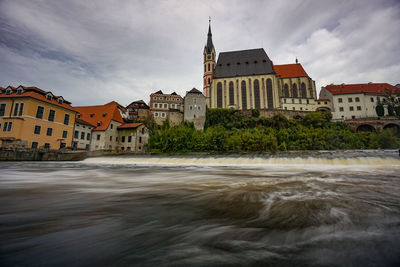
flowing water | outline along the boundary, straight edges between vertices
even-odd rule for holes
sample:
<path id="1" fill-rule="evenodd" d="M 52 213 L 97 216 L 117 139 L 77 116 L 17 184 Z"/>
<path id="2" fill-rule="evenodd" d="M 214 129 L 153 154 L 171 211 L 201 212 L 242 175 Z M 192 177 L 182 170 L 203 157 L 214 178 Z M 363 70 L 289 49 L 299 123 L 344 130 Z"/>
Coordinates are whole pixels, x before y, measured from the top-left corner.
<path id="1" fill-rule="evenodd" d="M 74 266 L 78 265 L 105 266 L 135 265 L 146 266 L 202 266 L 206 265 L 287 266 L 400 266 L 400 160 L 397 151 L 350 151 L 344 152 L 322 152 L 311 154 L 282 154 L 270 156 L 136 156 L 91 158 L 80 162 L 0 162 L 0 266 Z"/>

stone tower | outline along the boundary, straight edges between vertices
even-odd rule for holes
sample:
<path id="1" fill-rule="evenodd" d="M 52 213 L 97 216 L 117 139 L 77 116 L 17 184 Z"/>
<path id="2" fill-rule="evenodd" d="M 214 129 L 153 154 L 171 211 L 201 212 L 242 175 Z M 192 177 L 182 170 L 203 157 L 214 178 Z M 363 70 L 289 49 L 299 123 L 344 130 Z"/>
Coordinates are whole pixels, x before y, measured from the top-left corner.
<path id="1" fill-rule="evenodd" d="M 207 105 L 209 106 L 210 102 L 210 93 L 211 83 L 216 62 L 216 53 L 213 45 L 212 38 L 211 27 L 211 23 L 210 25 L 211 20 L 209 20 L 209 26 L 207 42 L 203 52 L 204 58 L 204 65 L 203 86 L 203 93 L 206 98 Z"/>

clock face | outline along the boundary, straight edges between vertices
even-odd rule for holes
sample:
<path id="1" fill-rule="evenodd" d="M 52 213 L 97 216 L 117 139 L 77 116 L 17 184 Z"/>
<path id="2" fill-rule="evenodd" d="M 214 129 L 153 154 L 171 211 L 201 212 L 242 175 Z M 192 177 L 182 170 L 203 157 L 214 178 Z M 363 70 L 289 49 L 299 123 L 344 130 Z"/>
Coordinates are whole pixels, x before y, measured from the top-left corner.
<path id="1" fill-rule="evenodd" d="M 207 59 L 211 59 L 211 56 L 209 55 L 208 54 Z"/>

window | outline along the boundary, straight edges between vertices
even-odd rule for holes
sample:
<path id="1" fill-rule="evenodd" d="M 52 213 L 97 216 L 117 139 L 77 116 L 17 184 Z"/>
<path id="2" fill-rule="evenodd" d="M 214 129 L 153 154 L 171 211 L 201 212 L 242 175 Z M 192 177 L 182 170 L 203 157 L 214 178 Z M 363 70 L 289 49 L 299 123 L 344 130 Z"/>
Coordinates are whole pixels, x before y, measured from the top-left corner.
<path id="1" fill-rule="evenodd" d="M 229 105 L 234 105 L 234 85 L 232 81 L 230 82 L 229 83 Z"/>
<path id="2" fill-rule="evenodd" d="M 192 110 L 194 108 L 191 106 L 189 106 L 189 109 Z"/>
<path id="3" fill-rule="evenodd" d="M 46 135 L 48 136 L 52 136 L 52 130 L 54 129 L 50 128 L 47 128 L 47 132 Z"/>
<path id="4" fill-rule="evenodd" d="M 306 102 L 308 104 L 310 104 L 309 99 L 307 99 Z"/>
<path id="5" fill-rule="evenodd" d="M 342 98 L 338 98 L 338 103 L 342 103 L 343 99 L 342 101 Z"/>
<path id="6" fill-rule="evenodd" d="M 37 109 L 36 118 L 42 119 L 43 118 L 44 108 L 45 107 L 38 106 Z"/>
<path id="7" fill-rule="evenodd" d="M 360 101 L 359 97 L 356 97 L 355 100 L 355 102 L 360 102 Z"/>
<path id="8" fill-rule="evenodd" d="M 243 109 L 247 109 L 247 97 L 246 82 L 244 81 L 241 82 L 241 86 L 242 102 L 242 107 Z"/>
<path id="9" fill-rule="evenodd" d="M 296 103 L 295 102 L 295 101 L 292 97 L 292 104 Z"/>
<path id="10" fill-rule="evenodd" d="M 50 143 L 45 143 L 44 146 L 45 149 L 50 149 Z"/>
<path id="11" fill-rule="evenodd" d="M 97 140 L 100 140 L 100 135 L 98 133 L 97 138 Z"/>
<path id="12" fill-rule="evenodd" d="M 88 133 L 87 134 L 86 140 L 90 140 L 91 135 L 92 134 Z"/>
<path id="13" fill-rule="evenodd" d="M 110 128 L 113 129 L 113 124 L 110 124 Z"/>
<path id="14" fill-rule="evenodd" d="M 162 112 L 161 115 L 161 117 L 164 117 L 162 118 L 166 117 L 166 113 Z"/>
<path id="15" fill-rule="evenodd" d="M 289 96 L 289 88 L 288 84 L 285 84 L 284 87 L 284 97 L 288 98 Z"/>
<path id="16" fill-rule="evenodd" d="M 94 115 L 92 112 L 90 115 L 91 118 L 95 116 Z"/>
<path id="17" fill-rule="evenodd" d="M 217 85 L 217 107 L 221 108 L 222 106 L 222 84 L 220 81 Z"/>
<path id="18" fill-rule="evenodd" d="M 293 107 L 292 110 L 295 111 L 295 107 Z"/>
<path id="19" fill-rule="evenodd" d="M 6 95 L 10 95 L 12 91 L 11 89 L 7 89 L 6 91 Z"/>
<path id="20" fill-rule="evenodd" d="M 374 98 L 372 96 L 370 99 L 371 102 L 374 102 Z"/>
<path id="21" fill-rule="evenodd" d="M 126 142 L 131 142 L 132 140 L 132 136 L 128 136 L 128 141 Z"/>
<path id="22" fill-rule="evenodd" d="M 339 107 L 339 111 L 342 112 L 344 111 L 344 108 L 343 107 Z"/>
<path id="23" fill-rule="evenodd" d="M 40 135 L 41 130 L 41 126 L 36 125 L 34 129 L 34 134 Z"/>
<path id="24" fill-rule="evenodd" d="M 112 136 L 110 136 L 110 141 L 112 141 Z"/>
<path id="25" fill-rule="evenodd" d="M 353 102 L 352 98 L 348 98 L 348 102 Z"/>
<path id="26" fill-rule="evenodd" d="M 65 114 L 64 120 L 64 124 L 67 125 L 69 124 L 69 120 L 70 118 L 69 114 Z"/>
<path id="27" fill-rule="evenodd" d="M 0 107 L 0 116 L 4 116 L 5 114 L 6 104 L 1 104 Z"/>
<path id="28" fill-rule="evenodd" d="M 20 89 L 17 89 L 17 94 L 20 94 L 18 95 L 22 94 L 22 89 L 18 88 Z"/>
<path id="29" fill-rule="evenodd" d="M 361 106 L 357 106 L 357 110 L 361 110 Z"/>
<path id="30" fill-rule="evenodd" d="M 4 125 L 3 130 L 4 132 L 7 131 L 8 123 L 9 122 L 5 122 Z"/>
<path id="31" fill-rule="evenodd" d="M 166 103 L 164 103 L 164 108 L 167 109 L 168 108 L 168 104 Z"/>
<path id="32" fill-rule="evenodd" d="M 8 124 L 7 130 L 9 133 L 12 129 L 12 124 L 14 123 L 10 122 Z"/>
<path id="33" fill-rule="evenodd" d="M 158 117 L 159 116 L 158 112 L 155 112 L 154 115 L 154 117 Z"/>
<path id="34" fill-rule="evenodd" d="M 328 104 L 327 101 L 324 101 L 324 104 Z"/>
<path id="35" fill-rule="evenodd" d="M 52 96 L 49 94 L 45 97 L 49 100 L 52 100 Z"/>
<path id="36" fill-rule="evenodd" d="M 74 134 L 74 138 L 77 138 L 75 139 L 79 138 L 79 131 L 75 131 Z"/>
<path id="37" fill-rule="evenodd" d="M 299 102 L 299 104 L 302 104 L 302 99 L 300 97 Z"/>
<path id="38" fill-rule="evenodd" d="M 67 138 L 68 131 L 67 133 L 67 131 L 63 131 L 62 136 L 62 138 Z"/>
<path id="39" fill-rule="evenodd" d="M 153 108 L 158 108 L 158 104 L 156 103 L 155 102 L 153 106 L 155 107 Z"/>
<path id="40" fill-rule="evenodd" d="M 272 81 L 271 79 L 267 79 L 266 83 L 267 97 L 267 107 L 270 109 L 274 108 L 273 107 L 273 94 L 272 85 Z"/>
<path id="41" fill-rule="evenodd" d="M 142 143 L 142 137 L 139 137 L 139 143 Z"/>
<path id="42" fill-rule="evenodd" d="M 60 149 L 65 148 L 66 147 L 66 143 L 65 142 L 61 142 L 60 145 Z"/>
<path id="43" fill-rule="evenodd" d="M 17 116 L 19 107 L 19 103 L 16 103 L 14 108 L 14 112 L 13 116 Z"/>
<path id="44" fill-rule="evenodd" d="M 141 130 L 142 135 L 143 134 L 145 133 L 145 129 L 143 127 Z"/>
<path id="45" fill-rule="evenodd" d="M 122 142 L 124 143 L 125 141 L 125 136 L 122 136 L 121 141 Z"/>
<path id="46" fill-rule="evenodd" d="M 59 104 L 62 104 L 63 103 L 63 99 L 59 98 L 58 101 Z"/>
<path id="47" fill-rule="evenodd" d="M 298 97 L 298 93 L 297 86 L 296 84 L 292 84 L 292 97 L 298 98 L 296 97 Z"/>
<path id="48" fill-rule="evenodd" d="M 257 78 L 255 81 L 254 79 L 254 94 L 255 108 L 260 109 L 260 95 L 259 82 Z"/>
<path id="49" fill-rule="evenodd" d="M 201 108 L 202 107 L 198 106 L 198 110 L 201 110 Z"/>
<path id="50" fill-rule="evenodd" d="M 302 109 L 304 108 L 300 107 L 300 111 L 304 110 Z"/>
<path id="51" fill-rule="evenodd" d="M 193 100 L 194 103 L 197 103 L 197 99 L 195 97 Z"/>
<path id="52" fill-rule="evenodd" d="M 54 121 L 55 117 L 55 110 L 50 110 L 49 112 L 48 121 Z"/>
<path id="53" fill-rule="evenodd" d="M 81 132 L 81 140 L 84 140 L 85 138 L 85 133 L 83 132 Z"/>
<path id="54" fill-rule="evenodd" d="M 352 107 L 351 105 L 349 108 L 350 111 L 353 111 L 354 109 L 353 105 Z"/>
<path id="55" fill-rule="evenodd" d="M 306 92 L 306 87 L 305 83 L 301 83 L 300 90 L 301 96 L 302 98 L 306 98 L 307 97 Z"/>
<path id="56" fill-rule="evenodd" d="M 22 116 L 24 107 L 24 103 L 20 103 L 19 113 L 18 116 Z"/>
<path id="57" fill-rule="evenodd" d="M 31 147 L 31 148 L 36 149 L 38 146 L 38 142 L 32 142 Z"/>
<path id="58" fill-rule="evenodd" d="M 285 104 L 287 100 L 285 99 L 283 99 L 283 100 Z"/>

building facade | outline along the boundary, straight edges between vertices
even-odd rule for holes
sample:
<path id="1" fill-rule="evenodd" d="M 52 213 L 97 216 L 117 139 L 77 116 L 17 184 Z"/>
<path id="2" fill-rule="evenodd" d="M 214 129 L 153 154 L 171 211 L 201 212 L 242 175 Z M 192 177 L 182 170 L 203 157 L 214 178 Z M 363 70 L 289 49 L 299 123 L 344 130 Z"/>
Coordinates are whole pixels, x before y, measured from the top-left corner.
<path id="1" fill-rule="evenodd" d="M 147 146 L 149 137 L 149 132 L 143 123 L 126 123 L 118 126 L 119 146 L 120 151 L 144 152 L 147 150 Z"/>
<path id="2" fill-rule="evenodd" d="M 79 118 L 95 126 L 92 130 L 92 135 L 90 145 L 90 151 L 99 150 L 116 150 L 119 146 L 118 130 L 117 128 L 124 123 L 123 116 L 126 112 L 125 107 L 123 110 L 121 105 L 113 101 L 104 105 L 90 106 L 85 106 L 73 107 L 78 113 Z"/>
<path id="3" fill-rule="evenodd" d="M 366 118 L 377 118 L 378 116 L 376 112 L 376 106 L 382 102 L 388 92 L 399 92 L 399 88 L 386 83 L 370 83 L 366 84 L 354 84 L 328 85 L 322 88 L 320 92 L 320 98 L 324 98 L 329 99 L 331 103 L 332 117 L 333 120 L 344 120 Z M 385 111 L 386 115 L 387 111 Z"/>
<path id="4" fill-rule="evenodd" d="M 36 149 L 39 148 L 54 149 L 58 149 L 72 146 L 72 142 L 76 111 L 72 107 L 70 102 L 65 100 L 62 96 L 56 96 L 52 93 L 48 91 L 44 91 L 36 87 L 31 87 L 19 86 L 16 88 L 9 86 L 6 88 L 0 88 L 0 139 L 9 142 L 13 140 L 25 143 L 24 147 Z"/>
<path id="5" fill-rule="evenodd" d="M 96 126 L 92 124 L 81 119 L 80 118 L 80 114 L 77 114 L 77 117 L 75 121 L 74 135 L 73 138 L 73 146 L 72 144 L 73 149 L 86 150 L 90 150 L 90 146 L 92 137 L 92 131 L 95 127 Z"/>
<path id="6" fill-rule="evenodd" d="M 182 97 L 174 92 L 171 94 L 164 94 L 161 90 L 150 95 L 150 113 L 153 118 L 157 124 L 161 124 L 167 120 L 173 125 L 180 124 L 183 120 L 183 107 L 184 101 Z"/>
<path id="7" fill-rule="evenodd" d="M 145 120 L 149 117 L 150 113 L 150 109 L 148 105 L 142 100 L 138 100 L 140 101 L 135 101 L 128 105 L 127 108 L 129 116 L 128 120 L 131 121 L 141 121 Z"/>
<path id="8" fill-rule="evenodd" d="M 194 88 L 193 89 L 187 92 L 184 99 L 184 121 L 187 122 L 193 122 L 196 129 L 199 130 L 203 130 L 205 121 L 206 119 L 206 97 L 198 90 Z"/>

